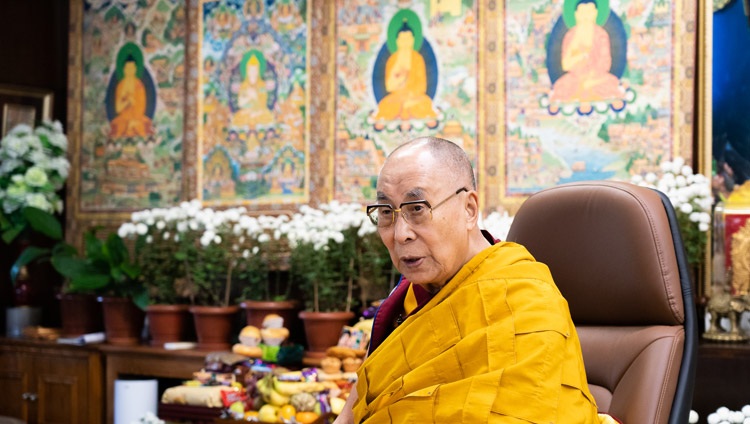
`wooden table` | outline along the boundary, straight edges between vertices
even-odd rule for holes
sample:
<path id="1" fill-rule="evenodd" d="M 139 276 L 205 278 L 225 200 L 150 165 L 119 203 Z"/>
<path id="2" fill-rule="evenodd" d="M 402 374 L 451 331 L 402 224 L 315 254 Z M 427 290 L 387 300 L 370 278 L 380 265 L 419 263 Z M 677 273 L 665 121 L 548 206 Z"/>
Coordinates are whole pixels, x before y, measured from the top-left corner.
<path id="1" fill-rule="evenodd" d="M 138 376 L 154 378 L 191 379 L 194 372 L 198 371 L 204 367 L 207 351 L 191 350 L 167 350 L 159 347 L 141 346 L 118 346 L 103 344 L 99 349 L 104 357 L 105 369 L 106 417 L 107 423 L 114 423 L 114 389 L 115 381 L 122 376 Z"/>

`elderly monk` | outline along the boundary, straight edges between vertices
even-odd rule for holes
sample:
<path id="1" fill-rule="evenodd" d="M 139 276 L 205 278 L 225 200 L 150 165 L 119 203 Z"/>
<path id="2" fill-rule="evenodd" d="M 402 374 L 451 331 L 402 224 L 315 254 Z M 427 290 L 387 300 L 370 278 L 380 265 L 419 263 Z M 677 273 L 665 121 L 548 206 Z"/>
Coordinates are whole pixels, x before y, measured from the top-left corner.
<path id="1" fill-rule="evenodd" d="M 402 277 L 401 283 L 381 306 L 375 318 L 370 353 L 358 372 L 358 381 L 336 423 L 427 423 L 616 423 L 610 416 L 598 415 L 595 401 L 588 388 L 579 341 L 564 298 L 555 286 L 547 266 L 535 261 L 528 251 L 518 244 L 498 242 L 477 227 L 480 212 L 473 169 L 463 149 L 449 141 L 431 137 L 412 140 L 394 150 L 385 162 L 377 182 L 377 203 L 366 208 Z"/>

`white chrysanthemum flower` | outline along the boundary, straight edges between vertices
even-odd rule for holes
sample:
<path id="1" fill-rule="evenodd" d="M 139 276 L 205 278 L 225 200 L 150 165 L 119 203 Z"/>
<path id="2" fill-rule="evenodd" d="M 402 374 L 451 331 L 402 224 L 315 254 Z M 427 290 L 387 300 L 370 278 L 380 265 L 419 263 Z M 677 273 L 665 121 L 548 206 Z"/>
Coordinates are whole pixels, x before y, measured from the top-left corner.
<path id="1" fill-rule="evenodd" d="M 148 228 L 146 224 L 140 222 L 136 224 L 136 233 L 139 235 L 146 235 L 148 231 Z"/>

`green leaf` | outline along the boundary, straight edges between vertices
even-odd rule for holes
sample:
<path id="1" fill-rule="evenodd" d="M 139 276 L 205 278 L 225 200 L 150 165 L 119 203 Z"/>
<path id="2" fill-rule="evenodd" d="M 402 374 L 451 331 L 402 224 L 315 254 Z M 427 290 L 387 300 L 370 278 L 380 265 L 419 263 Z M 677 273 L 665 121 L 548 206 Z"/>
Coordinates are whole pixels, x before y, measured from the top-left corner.
<path id="1" fill-rule="evenodd" d="M 22 212 L 24 217 L 31 227 L 33 229 L 49 237 L 54 240 L 61 240 L 63 235 L 62 225 L 61 224 L 56 217 L 49 213 L 34 207 L 25 207 Z"/>
<path id="2" fill-rule="evenodd" d="M 2 238 L 5 243 L 9 244 L 26 228 L 26 224 L 17 224 L 14 226 L 12 226 L 7 230 L 2 233 Z"/>
<path id="3" fill-rule="evenodd" d="M 96 290 L 105 287 L 109 284 L 110 280 L 110 276 L 105 274 L 88 274 L 86 275 L 82 275 L 78 277 L 71 280 L 71 288 L 75 291 L 87 291 Z"/>
<path id="4" fill-rule="evenodd" d="M 91 268 L 89 262 L 84 259 L 71 256 L 56 256 L 51 259 L 52 265 L 59 273 L 65 277 L 72 279 L 78 278 L 88 273 Z"/>
<path id="5" fill-rule="evenodd" d="M 0 229 L 4 229 L 11 225 L 10 221 L 8 220 L 4 214 L 0 212 Z"/>
<path id="6" fill-rule="evenodd" d="M 126 275 L 121 271 L 119 267 L 114 267 L 110 269 L 110 275 L 114 281 L 119 282 L 124 282 L 126 279 Z"/>
<path id="7" fill-rule="evenodd" d="M 129 278 L 134 279 L 135 279 L 140 275 L 141 271 L 140 267 L 135 264 L 129 263 L 123 263 L 120 268 Z"/>
<path id="8" fill-rule="evenodd" d="M 50 249 L 46 248 L 42 248 L 34 246 L 30 246 L 23 250 L 21 254 L 16 260 L 10 270 L 11 282 L 15 282 L 19 272 L 22 267 L 42 257 L 49 255 Z"/>
<path id="9" fill-rule="evenodd" d="M 73 246 L 67 243 L 63 242 L 59 242 L 54 245 L 52 249 L 52 257 L 61 256 L 73 256 L 77 255 L 77 249 Z"/>
<path id="10" fill-rule="evenodd" d="M 115 266 L 127 262 L 129 258 L 127 247 L 122 239 L 115 233 L 110 233 L 103 248 L 111 266 Z"/>
<path id="11" fill-rule="evenodd" d="M 85 254 L 84 252 L 85 257 L 89 258 L 92 260 L 107 260 L 103 252 L 103 243 L 96 236 L 96 230 L 95 229 L 85 233 L 84 238 Z"/>
<path id="12" fill-rule="evenodd" d="M 149 303 L 149 298 L 147 290 L 143 289 L 136 293 L 132 296 L 133 303 L 134 302 L 140 309 L 144 310 Z"/>

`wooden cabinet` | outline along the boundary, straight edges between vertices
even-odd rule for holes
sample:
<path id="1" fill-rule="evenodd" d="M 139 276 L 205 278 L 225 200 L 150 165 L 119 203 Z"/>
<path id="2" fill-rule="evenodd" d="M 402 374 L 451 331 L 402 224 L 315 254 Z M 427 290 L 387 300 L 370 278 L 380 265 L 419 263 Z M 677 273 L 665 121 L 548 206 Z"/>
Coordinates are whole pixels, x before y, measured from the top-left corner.
<path id="1" fill-rule="evenodd" d="M 97 348 L 70 346 L 47 342 L 0 339 L 0 386 L 2 393 L 0 397 L 0 416 L 8 416 L 18 418 L 29 423 L 101 423 L 103 418 L 103 380 L 101 356 Z"/>
<path id="2" fill-rule="evenodd" d="M 725 406 L 732 410 L 739 410 L 745 405 L 750 404 L 750 361 L 750 343 L 719 343 L 702 340 L 699 346 L 696 377 L 694 389 L 693 408 L 700 416 L 699 422 L 705 423 L 708 415 L 716 411 L 718 407 Z"/>
<path id="3" fill-rule="evenodd" d="M 188 380 L 192 378 L 194 372 L 201 370 L 204 366 L 205 362 L 206 351 L 188 350 L 167 350 L 159 347 L 143 346 L 119 346 L 103 344 L 98 347 L 103 356 L 106 364 L 105 372 L 106 414 L 106 422 L 111 424 L 114 420 L 114 386 L 117 379 L 125 376 L 130 377 L 141 377 L 163 379 L 173 379 Z"/>

